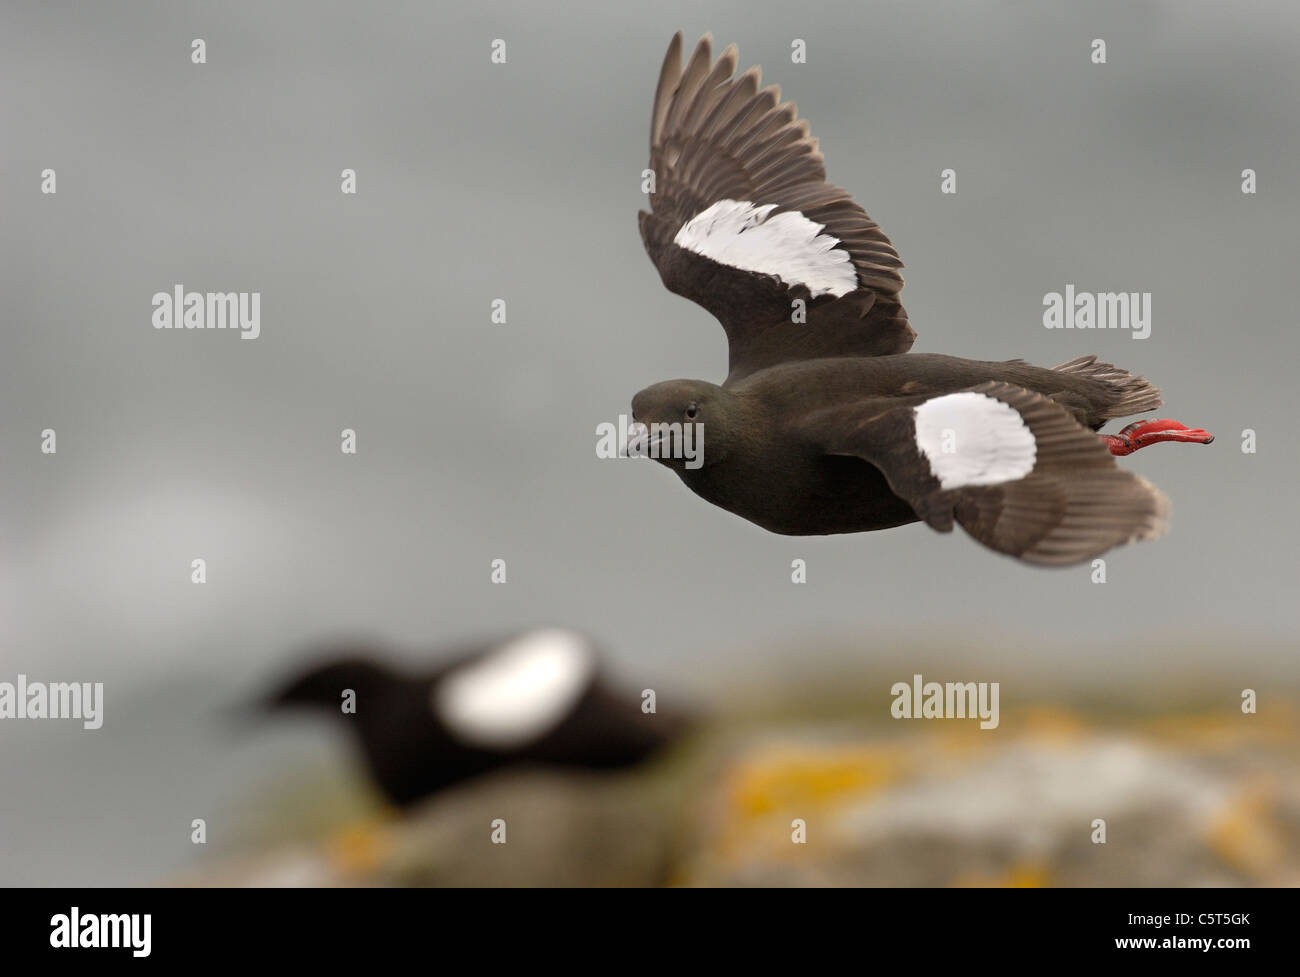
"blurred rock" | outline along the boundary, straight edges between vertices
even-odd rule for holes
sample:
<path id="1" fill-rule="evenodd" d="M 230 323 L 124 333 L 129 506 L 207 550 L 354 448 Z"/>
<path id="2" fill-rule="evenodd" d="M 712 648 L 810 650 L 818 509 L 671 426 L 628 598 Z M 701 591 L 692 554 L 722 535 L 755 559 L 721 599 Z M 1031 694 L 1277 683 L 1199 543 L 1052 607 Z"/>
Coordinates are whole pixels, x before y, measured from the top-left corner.
<path id="1" fill-rule="evenodd" d="M 1216 886 L 1300 884 L 1300 726 L 1293 712 L 1273 709 L 1271 717 L 1197 714 L 1098 721 L 1056 707 L 1005 714 L 999 729 L 984 731 L 962 721 L 817 722 L 786 717 L 719 725 L 643 771 L 612 775 L 503 774 L 449 791 L 402 819 L 357 816 L 356 804 L 312 840 L 272 843 L 256 854 L 221 857 L 177 882 L 220 885 L 691 886 Z M 506 844 L 492 844 L 493 821 L 506 822 Z M 793 820 L 806 825 L 806 844 L 792 842 Z M 1094 820 L 1105 820 L 1106 842 L 1093 844 Z"/>
<path id="2" fill-rule="evenodd" d="M 260 886 L 654 886 L 666 883 L 673 861 L 673 845 L 680 832 L 680 772 L 662 763 L 649 772 L 609 775 L 531 771 L 496 775 L 449 790 L 402 817 L 377 806 L 369 816 L 336 825 L 313 842 L 278 844 L 263 852 L 215 859 L 211 865 L 174 881 L 182 885 Z M 498 836 L 503 821 L 505 843 L 493 843 Z"/>
<path id="3" fill-rule="evenodd" d="M 673 879 L 687 885 L 1158 886 L 1293 885 L 1300 883 L 1300 800 L 1297 796 L 1296 724 L 1291 716 L 1269 725 L 1258 717 L 1196 717 L 1179 736 L 1160 726 L 1094 730 L 1065 713 L 1039 713 L 986 732 L 934 722 L 918 735 L 909 730 L 864 741 L 851 732 L 795 730 L 770 733 L 734 760 L 715 789 L 702 799 L 696 837 Z M 806 844 L 792 842 L 794 819 L 806 824 Z M 1094 819 L 1105 820 L 1105 844 L 1093 844 Z M 1235 742 L 1204 734 L 1215 727 L 1231 728 Z"/>

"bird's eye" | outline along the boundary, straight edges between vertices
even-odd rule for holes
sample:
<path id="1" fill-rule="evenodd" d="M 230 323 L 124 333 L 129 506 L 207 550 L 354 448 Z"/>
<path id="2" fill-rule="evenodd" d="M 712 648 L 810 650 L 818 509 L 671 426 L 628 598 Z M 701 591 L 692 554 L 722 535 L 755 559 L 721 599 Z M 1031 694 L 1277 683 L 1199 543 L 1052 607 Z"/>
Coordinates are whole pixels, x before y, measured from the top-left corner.
<path id="1" fill-rule="evenodd" d="M 686 409 L 685 415 L 688 419 L 692 419 L 696 418 L 699 412 L 698 406 L 695 402 L 691 402 Z"/>

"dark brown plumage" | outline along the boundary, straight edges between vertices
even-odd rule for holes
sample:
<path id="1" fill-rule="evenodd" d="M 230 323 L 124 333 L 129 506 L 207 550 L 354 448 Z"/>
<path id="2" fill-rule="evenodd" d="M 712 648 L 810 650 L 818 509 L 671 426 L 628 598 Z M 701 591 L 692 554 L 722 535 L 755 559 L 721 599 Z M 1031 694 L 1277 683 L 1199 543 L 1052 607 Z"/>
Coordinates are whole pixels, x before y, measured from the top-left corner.
<path id="1" fill-rule="evenodd" d="M 773 532 L 800 535 L 868 531 L 920 520 L 945 532 L 957 522 L 982 544 L 1030 563 L 1057 565 L 1083 561 L 1123 542 L 1156 537 L 1166 526 L 1168 503 L 1154 485 L 1117 467 L 1111 457 L 1160 440 L 1210 442 L 1211 435 L 1170 421 L 1147 422 L 1101 438 L 1095 433 L 1107 420 L 1157 408 L 1161 397 L 1147 381 L 1088 355 L 1048 370 L 1020 361 L 990 362 L 908 352 L 916 335 L 899 300 L 901 262 L 887 237 L 847 192 L 828 183 L 818 143 L 774 85 L 760 90 L 757 67 L 733 78 L 738 62 L 734 45 L 713 62 L 707 34 L 683 67 L 678 33 L 665 58 L 653 107 L 650 162 L 656 179 L 649 212 L 639 214 L 643 242 L 667 289 L 699 303 L 720 320 L 729 340 L 729 374 L 721 386 L 698 380 L 667 381 L 642 390 L 632 401 L 638 436 L 698 495 Z M 668 451 L 685 424 L 703 433 L 700 463 Z"/>

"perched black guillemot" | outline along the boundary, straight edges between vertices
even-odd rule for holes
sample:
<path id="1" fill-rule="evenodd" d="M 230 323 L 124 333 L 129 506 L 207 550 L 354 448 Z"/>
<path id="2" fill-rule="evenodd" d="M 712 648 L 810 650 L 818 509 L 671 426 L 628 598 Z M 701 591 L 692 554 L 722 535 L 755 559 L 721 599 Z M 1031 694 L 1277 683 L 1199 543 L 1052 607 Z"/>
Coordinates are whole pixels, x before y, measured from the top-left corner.
<path id="1" fill-rule="evenodd" d="M 1094 433 L 1107 421 L 1160 407 L 1160 392 L 1144 379 L 1087 355 L 1048 370 L 1017 360 L 994 362 L 908 352 L 916 336 L 899 301 L 902 264 L 889 240 L 846 191 L 827 183 L 822 154 L 807 125 L 774 86 L 761 89 L 757 67 L 738 75 L 734 44 L 714 62 L 707 34 L 683 68 L 681 33 L 670 44 L 654 98 L 651 128 L 652 212 L 639 214 L 643 242 L 667 289 L 697 302 L 720 320 L 729 341 L 729 374 L 722 385 L 690 379 L 658 383 L 638 393 L 632 403 L 638 452 L 655 455 L 701 497 L 776 533 L 796 535 L 849 533 L 887 528 L 920 520 L 945 533 L 957 523 L 983 545 L 1032 564 L 1061 565 L 1084 561 L 1120 543 L 1157 537 L 1167 525 L 1168 500 L 1147 480 L 1118 468 L 1112 458 L 1160 441 L 1210 443 L 1212 435 L 1167 419 L 1133 423 L 1114 436 Z M 702 459 L 688 464 L 665 446 L 685 425 L 698 425 L 704 437 Z"/>
<path id="2" fill-rule="evenodd" d="M 679 711 L 644 712 L 642 695 L 613 688 L 602 679 L 599 650 L 588 637 L 566 629 L 537 629 L 512 637 L 456 650 L 450 663 L 424 675 L 408 674 L 388 664 L 370 647 L 337 648 L 329 661 L 293 679 L 265 701 L 273 709 L 307 706 L 337 717 L 353 728 L 372 779 L 394 804 L 404 807 L 463 780 L 513 765 L 545 765 L 600 770 L 627 767 L 647 759 L 681 732 L 684 725 Z M 350 693 L 354 709 L 345 712 Z"/>

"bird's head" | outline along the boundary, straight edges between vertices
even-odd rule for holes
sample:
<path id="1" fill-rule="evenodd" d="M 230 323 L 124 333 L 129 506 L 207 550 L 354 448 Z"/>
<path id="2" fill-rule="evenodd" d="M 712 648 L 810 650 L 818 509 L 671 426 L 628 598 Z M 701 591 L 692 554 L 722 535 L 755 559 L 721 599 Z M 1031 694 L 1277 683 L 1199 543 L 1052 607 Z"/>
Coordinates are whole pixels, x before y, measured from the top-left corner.
<path id="1" fill-rule="evenodd" d="M 360 700 L 370 693 L 390 686 L 398 680 L 396 674 L 389 669 L 371 660 L 358 657 L 338 659 L 311 669 L 288 681 L 264 700 L 265 707 L 272 710 L 307 707 L 338 711 L 346 690 L 352 690 Z"/>
<path id="2" fill-rule="evenodd" d="M 629 453 L 645 455 L 679 471 L 693 471 L 718 461 L 725 456 L 734 437 L 735 397 L 720 386 L 701 380 L 673 380 L 655 384 L 640 391 L 632 400 L 633 427 L 629 433 Z"/>

